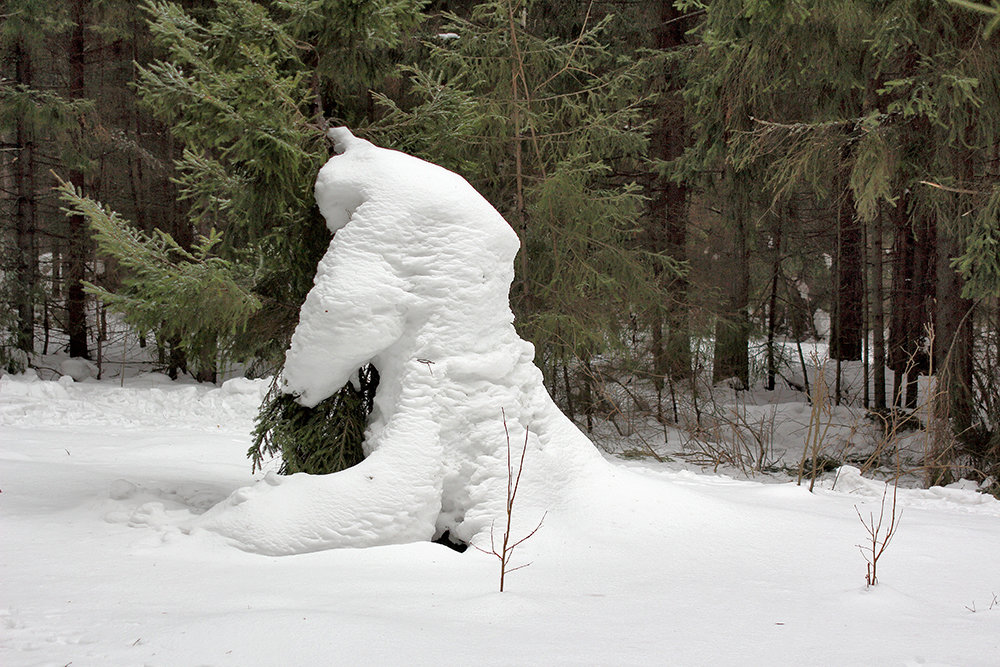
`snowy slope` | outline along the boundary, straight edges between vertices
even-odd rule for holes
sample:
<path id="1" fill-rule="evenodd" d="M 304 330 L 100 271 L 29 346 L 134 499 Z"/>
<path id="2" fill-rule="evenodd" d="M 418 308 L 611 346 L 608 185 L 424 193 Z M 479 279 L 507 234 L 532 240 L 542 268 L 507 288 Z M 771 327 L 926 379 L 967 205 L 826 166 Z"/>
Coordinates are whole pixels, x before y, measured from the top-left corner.
<path id="1" fill-rule="evenodd" d="M 632 463 L 613 463 L 601 486 L 580 487 L 565 511 L 521 547 L 515 560 L 534 564 L 508 576 L 508 592 L 498 594 L 496 560 L 472 549 L 462 555 L 431 543 L 335 550 L 278 558 L 244 553 L 206 531 L 187 536 L 175 527 L 174 514 L 191 516 L 252 481 L 245 455 L 251 421 L 264 384 L 238 380 L 218 388 L 130 381 L 125 388 L 94 382 L 65 384 L 4 377 L 0 387 L 0 665 L 289 665 L 293 664 L 790 665 L 1000 665 L 1000 603 L 989 606 L 1000 589 L 1000 502 L 962 488 L 899 491 L 903 523 L 880 564 L 880 585 L 866 591 L 863 560 L 856 547 L 865 535 L 854 509 L 877 512 L 883 486 L 843 473 L 837 487 L 812 494 L 791 484 L 762 484 Z"/>

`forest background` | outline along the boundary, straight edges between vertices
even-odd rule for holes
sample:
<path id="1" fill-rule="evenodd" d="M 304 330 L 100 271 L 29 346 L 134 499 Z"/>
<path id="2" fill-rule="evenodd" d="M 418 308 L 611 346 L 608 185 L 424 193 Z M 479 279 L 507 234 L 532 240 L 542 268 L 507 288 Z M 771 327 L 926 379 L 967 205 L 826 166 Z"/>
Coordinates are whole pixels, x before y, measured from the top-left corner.
<path id="1" fill-rule="evenodd" d="M 1000 41 L 995 7 L 940 0 L 493 1 L 335 0 L 216 1 L 6 0 L 0 10 L 0 207 L 0 362 L 12 373 L 59 349 L 103 367 L 115 321 L 173 377 L 185 372 L 204 382 L 236 364 L 258 377 L 276 373 L 329 235 L 312 199 L 312 181 L 331 149 L 323 133 L 329 125 L 348 125 L 360 137 L 431 160 L 463 175 L 507 218 L 522 240 L 511 297 L 519 333 L 534 344 L 547 387 L 562 408 L 587 426 L 639 410 L 663 423 L 700 429 L 711 386 L 793 388 L 816 400 L 800 342 L 826 337 L 835 375 L 830 401 L 857 404 L 894 430 L 917 407 L 920 376 L 934 377 L 935 445 L 921 463 L 928 484 L 965 476 L 1000 479 Z M 343 415 L 365 415 L 377 377 L 369 368 L 311 418 L 273 393 L 264 407 L 256 446 L 282 449 L 286 472 L 335 470 L 357 459 L 297 450 L 280 439 L 281 425 L 335 424 L 311 437 L 357 442 L 361 430 Z M 863 387 L 841 385 L 841 364 L 862 364 Z"/>

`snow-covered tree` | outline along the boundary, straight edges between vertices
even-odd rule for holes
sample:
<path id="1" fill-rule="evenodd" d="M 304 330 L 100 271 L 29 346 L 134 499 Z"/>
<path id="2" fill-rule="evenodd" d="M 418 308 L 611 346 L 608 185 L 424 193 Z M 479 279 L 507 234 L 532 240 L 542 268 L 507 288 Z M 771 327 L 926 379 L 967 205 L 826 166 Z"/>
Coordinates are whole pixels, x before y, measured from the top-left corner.
<path id="1" fill-rule="evenodd" d="M 544 388 L 532 345 L 517 336 L 508 299 L 520 240 L 500 214 L 461 177 L 438 166 L 354 137 L 345 127 L 331 130 L 337 154 L 320 171 L 316 186 L 317 203 L 334 237 L 320 264 L 286 357 L 281 390 L 306 407 L 320 405 L 354 379 L 357 368 L 371 361 L 381 375 L 364 447 L 368 456 L 356 466 L 328 475 L 269 476 L 254 486 L 239 490 L 188 525 L 222 534 L 242 549 L 275 555 L 335 548 L 396 544 L 448 536 L 457 541 L 489 544 L 493 526 L 515 514 L 514 531 L 526 535 L 546 512 L 572 503 L 576 493 L 608 475 L 607 464 L 586 437 L 559 411 Z M 514 475 L 518 486 L 516 511 L 512 508 Z"/>

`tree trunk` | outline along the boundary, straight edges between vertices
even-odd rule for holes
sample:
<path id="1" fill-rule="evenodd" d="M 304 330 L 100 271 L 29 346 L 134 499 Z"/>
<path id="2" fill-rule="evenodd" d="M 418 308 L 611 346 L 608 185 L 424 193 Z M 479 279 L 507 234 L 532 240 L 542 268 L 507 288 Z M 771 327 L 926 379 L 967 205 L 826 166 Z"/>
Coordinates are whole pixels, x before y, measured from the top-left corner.
<path id="1" fill-rule="evenodd" d="M 841 204 L 838 208 L 838 235 L 835 282 L 835 314 L 832 324 L 830 347 L 830 357 L 837 360 L 858 360 L 862 359 L 863 316 L 863 277 L 864 255 L 861 224 L 856 216 L 853 197 L 849 189 L 844 187 Z"/>
<path id="2" fill-rule="evenodd" d="M 69 356 L 80 357 L 89 357 L 87 335 L 86 310 L 86 297 L 83 287 L 88 253 L 87 246 L 86 222 L 82 215 L 69 216 L 69 239 L 67 273 L 67 331 L 69 338 Z M 71 7 L 74 26 L 71 33 L 69 59 L 70 67 L 70 98 L 75 99 L 84 98 L 85 71 L 84 67 L 87 0 L 74 0 Z M 84 174 L 80 171 L 75 170 L 70 173 L 70 180 L 79 191 L 84 189 Z"/>
<path id="3" fill-rule="evenodd" d="M 927 329 L 932 320 L 933 303 L 936 283 L 935 249 L 937 245 L 937 237 L 934 224 L 924 220 L 918 225 L 913 264 L 914 275 L 913 280 L 914 288 L 911 293 L 909 328 L 913 346 L 906 374 L 906 389 L 905 404 L 908 409 L 916 409 L 918 401 L 918 378 L 920 374 L 928 374 L 930 365 L 930 355 L 926 349 Z"/>
<path id="4" fill-rule="evenodd" d="M 29 354 L 33 352 L 34 340 L 34 308 L 38 255 L 35 235 L 37 227 L 37 204 L 36 199 L 34 137 L 24 117 L 19 115 L 16 125 L 15 148 L 18 152 L 15 164 L 15 176 L 17 188 L 15 222 L 17 254 L 15 269 L 15 301 L 17 313 L 16 347 Z M 33 84 L 32 61 L 23 37 L 15 39 L 14 50 L 17 83 L 29 86 Z"/>
<path id="5" fill-rule="evenodd" d="M 775 335 L 777 323 L 778 288 L 782 259 L 782 220 L 775 215 L 772 236 L 773 253 L 771 281 L 768 308 L 767 337 L 767 390 L 773 391 L 775 387 L 776 366 L 775 343 Z"/>
<path id="6" fill-rule="evenodd" d="M 665 317 L 656 309 L 652 330 L 652 353 L 654 365 L 654 382 L 658 391 L 662 391 L 664 377 L 686 377 L 691 371 L 690 336 L 687 321 L 687 307 L 689 284 L 686 276 L 665 275 L 663 268 L 658 266 L 653 268 L 659 282 L 666 282 L 671 294 L 670 303 L 666 305 Z M 688 221 L 687 188 L 663 173 L 652 173 L 646 186 L 649 199 L 647 242 L 651 251 L 681 262 L 686 259 L 687 225 Z M 653 111 L 655 122 L 650 137 L 650 158 L 668 162 L 679 157 L 683 151 L 683 102 L 679 98 L 674 80 L 665 70 L 654 82 L 657 96 Z M 655 32 L 655 48 L 662 52 L 672 51 L 683 44 L 685 27 L 679 11 L 669 2 L 659 2 L 659 25 Z"/>
<path id="7" fill-rule="evenodd" d="M 893 210 L 892 221 L 895 233 L 890 301 L 890 321 L 888 347 L 888 365 L 894 372 L 893 407 L 902 407 L 904 384 L 904 377 L 910 356 L 917 344 L 911 337 L 912 327 L 912 309 L 913 293 L 916 289 L 914 268 L 915 242 L 913 231 L 907 215 L 907 198 L 903 195 Z"/>
<path id="8" fill-rule="evenodd" d="M 886 363 L 883 276 L 883 226 L 882 213 L 881 209 L 873 221 L 870 238 L 871 244 L 871 275 L 869 283 L 871 287 L 870 307 L 871 311 L 871 326 L 873 333 L 872 363 L 873 367 L 873 400 L 876 411 L 886 409 L 885 374 Z"/>
<path id="9" fill-rule="evenodd" d="M 963 280 L 950 264 L 952 258 L 961 253 L 960 242 L 944 228 L 938 227 L 937 270 L 934 348 L 934 369 L 939 381 L 938 415 L 950 417 L 955 434 L 961 437 L 973 424 L 974 410 L 972 390 L 973 352 L 973 302 L 961 296 Z"/>
<path id="10" fill-rule="evenodd" d="M 137 227 L 142 230 L 148 232 L 153 228 L 148 217 L 148 202 L 146 184 L 146 177 L 144 173 L 143 154 L 141 150 L 136 150 L 131 153 L 129 160 L 129 181 L 135 214 L 134 220 Z M 132 101 L 129 106 L 129 131 L 136 146 L 140 148 L 144 147 L 143 125 L 137 102 Z M 136 21 L 133 21 L 131 27 L 133 34 L 131 45 L 132 62 L 140 62 L 138 39 L 140 28 Z"/>
<path id="11" fill-rule="evenodd" d="M 732 209 L 730 222 L 733 240 L 733 281 L 729 298 L 729 305 L 724 320 L 717 321 L 713 371 L 713 378 L 716 382 L 735 377 L 738 387 L 749 388 L 749 317 L 748 313 L 750 280 L 749 271 L 748 236 L 748 211 L 745 187 L 741 177 L 730 175 L 731 190 L 730 194 Z"/>
<path id="12" fill-rule="evenodd" d="M 935 267 L 933 261 L 935 238 L 933 226 L 921 219 L 911 220 L 908 212 L 909 200 L 904 195 L 890 213 L 895 236 L 895 249 L 892 267 L 892 281 L 890 299 L 890 317 L 887 364 L 894 372 L 893 406 L 914 409 L 917 403 L 918 375 L 927 372 L 929 359 L 923 349 L 925 330 L 930 318 L 929 304 L 933 300 Z"/>

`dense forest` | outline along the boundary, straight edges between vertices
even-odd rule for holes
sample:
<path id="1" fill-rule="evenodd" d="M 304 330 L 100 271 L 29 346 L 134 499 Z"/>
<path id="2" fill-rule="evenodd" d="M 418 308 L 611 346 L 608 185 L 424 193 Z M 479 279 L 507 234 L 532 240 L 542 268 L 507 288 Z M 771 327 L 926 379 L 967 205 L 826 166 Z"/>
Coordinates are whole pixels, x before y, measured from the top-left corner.
<path id="1" fill-rule="evenodd" d="M 502 213 L 522 239 L 510 298 L 520 335 L 534 343 L 547 388 L 563 409 L 589 427 L 602 418 L 624 429 L 624 413 L 641 410 L 667 425 L 700 420 L 711 386 L 794 388 L 813 398 L 802 341 L 825 339 L 836 378 L 830 400 L 862 406 L 888 422 L 904 419 L 919 404 L 918 387 L 934 386 L 934 413 L 944 425 L 924 463 L 929 483 L 955 475 L 1000 476 L 1000 37 L 998 8 L 943 0 L 556 0 L 552 2 L 413 0 L 145 0 L 5 0 L 0 11 L 0 271 L 0 363 L 14 373 L 57 351 L 104 366 L 111 335 L 125 336 L 149 350 L 163 372 L 211 381 L 234 364 L 259 377 L 276 373 L 329 235 L 313 201 L 313 180 L 332 150 L 324 130 L 340 124 L 377 144 L 411 153 L 460 173 Z M 324 421 L 365 407 L 373 371 L 361 368 L 360 391 L 349 386 L 324 409 Z M 864 366 L 861 386 L 840 381 L 842 364 Z M 265 420 L 290 419 L 291 407 L 272 397 Z"/>

